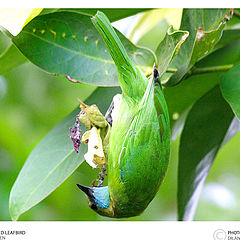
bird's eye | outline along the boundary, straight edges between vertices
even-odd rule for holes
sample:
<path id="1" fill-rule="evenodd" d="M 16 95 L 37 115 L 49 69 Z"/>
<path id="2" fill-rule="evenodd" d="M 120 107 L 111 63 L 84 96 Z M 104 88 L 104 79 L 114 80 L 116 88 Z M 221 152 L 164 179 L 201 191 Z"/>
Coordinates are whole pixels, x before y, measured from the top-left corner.
<path id="1" fill-rule="evenodd" d="M 98 209 L 96 205 L 95 204 L 91 204 L 90 208 L 91 206 L 91 209 L 96 210 Z"/>

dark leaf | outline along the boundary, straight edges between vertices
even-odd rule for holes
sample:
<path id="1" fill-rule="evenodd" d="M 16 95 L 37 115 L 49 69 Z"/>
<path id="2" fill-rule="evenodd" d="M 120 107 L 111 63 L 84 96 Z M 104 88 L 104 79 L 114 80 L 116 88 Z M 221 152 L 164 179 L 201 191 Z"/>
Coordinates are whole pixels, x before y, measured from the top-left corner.
<path id="1" fill-rule="evenodd" d="M 232 109 L 236 116 L 240 119 L 240 61 L 225 74 L 223 75 L 222 76 L 220 80 L 220 87 L 223 95 L 232 108 Z"/>
<path id="2" fill-rule="evenodd" d="M 214 49 L 215 50 L 223 47 L 231 43 L 240 39 L 240 29 L 227 29 L 225 30 L 224 30 L 221 38 L 217 44 L 216 45 Z"/>
<path id="3" fill-rule="evenodd" d="M 194 214 L 199 198 L 203 185 L 207 177 L 216 155 L 219 149 L 240 129 L 240 125 L 239 121 L 235 119 L 231 109 L 222 97 L 219 87 L 217 85 L 194 104 L 187 117 L 181 137 L 180 142 L 179 158 L 178 177 L 178 210 L 179 220 L 193 220 Z"/>

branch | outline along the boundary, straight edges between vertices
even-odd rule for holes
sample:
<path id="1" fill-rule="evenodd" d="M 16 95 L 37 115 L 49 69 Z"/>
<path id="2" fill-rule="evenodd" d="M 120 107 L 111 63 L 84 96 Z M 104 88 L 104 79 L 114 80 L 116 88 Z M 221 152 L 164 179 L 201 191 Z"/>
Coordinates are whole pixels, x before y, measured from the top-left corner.
<path id="1" fill-rule="evenodd" d="M 223 72 L 227 71 L 233 67 L 233 64 L 228 64 L 230 65 L 213 66 L 209 67 L 204 67 L 200 68 L 194 67 L 187 73 L 187 77 L 189 77 L 193 75 L 209 73 L 219 72 Z M 179 69 L 174 68 L 170 68 L 165 72 L 172 73 L 178 72 L 176 71 Z"/>

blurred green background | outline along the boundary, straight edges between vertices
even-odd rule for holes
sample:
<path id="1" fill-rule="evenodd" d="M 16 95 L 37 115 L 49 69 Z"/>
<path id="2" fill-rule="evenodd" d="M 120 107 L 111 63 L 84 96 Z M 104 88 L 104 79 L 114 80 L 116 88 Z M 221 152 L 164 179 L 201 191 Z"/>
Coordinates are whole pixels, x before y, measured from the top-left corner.
<path id="1" fill-rule="evenodd" d="M 0 76 L 0 220 L 11 220 L 8 208 L 8 201 L 11 188 L 27 157 L 39 141 L 56 125 L 78 106 L 76 99 L 80 97 L 83 101 L 94 91 L 94 87 L 81 84 L 74 84 L 63 78 L 52 76 L 30 63 L 26 63 L 9 72 L 4 76 Z M 239 174 L 240 170 L 240 150 L 239 145 L 240 137 L 240 132 L 221 149 L 211 170 L 202 193 L 196 213 L 195 220 L 240 220 L 240 194 L 239 190 L 240 180 Z M 88 186 L 98 173 L 92 170 L 89 165 L 83 163 L 72 176 L 68 179 L 48 197 L 30 210 L 22 215 L 19 220 L 113 220 L 98 215 L 89 208 L 85 195 L 76 187 L 76 182 Z M 171 156 L 169 169 L 165 180 L 156 197 L 141 216 L 130 218 L 125 220 L 177 220 L 176 200 L 177 190 L 177 178 L 178 150 L 179 138 L 171 143 Z M 10 44 L 9 39 L 0 32 L 0 55 Z M 149 40 L 141 39 L 142 45 Z"/>

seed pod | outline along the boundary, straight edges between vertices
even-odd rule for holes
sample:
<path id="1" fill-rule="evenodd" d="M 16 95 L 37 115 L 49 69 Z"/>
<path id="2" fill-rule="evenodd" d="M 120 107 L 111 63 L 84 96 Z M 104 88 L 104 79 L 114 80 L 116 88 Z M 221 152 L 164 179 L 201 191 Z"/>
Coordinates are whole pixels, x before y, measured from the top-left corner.
<path id="1" fill-rule="evenodd" d="M 122 97 L 115 97 L 118 103 L 114 104 L 112 127 L 110 131 L 107 162 L 108 162 L 108 186 L 104 187 L 86 187 L 79 185 L 77 186 L 87 195 L 90 207 L 101 215 L 120 218 L 123 217 L 130 217 L 138 215 L 143 211 L 155 196 L 165 175 L 168 166 L 170 147 L 170 130 L 168 112 L 167 107 L 158 77 L 158 72 L 155 66 L 152 74 L 148 80 L 140 70 L 129 58 L 120 40 L 106 17 L 103 13 L 99 12 L 92 19 L 92 21 L 102 37 L 116 65 L 118 74 L 119 82 L 122 92 Z"/>

